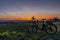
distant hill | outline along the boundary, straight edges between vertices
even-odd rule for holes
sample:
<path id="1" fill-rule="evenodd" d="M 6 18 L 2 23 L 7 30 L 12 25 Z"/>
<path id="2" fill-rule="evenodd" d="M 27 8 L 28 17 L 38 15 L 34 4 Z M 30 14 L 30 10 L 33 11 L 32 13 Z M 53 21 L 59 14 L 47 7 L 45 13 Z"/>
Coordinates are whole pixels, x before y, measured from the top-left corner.
<path id="1" fill-rule="evenodd" d="M 0 24 L 13 24 L 22 23 L 31 22 L 31 20 L 0 20 Z"/>
<path id="2" fill-rule="evenodd" d="M 24 23 L 31 23 L 33 21 L 31 20 L 0 20 L 0 24 L 13 24 Z M 55 22 L 58 22 L 60 22 L 60 20 L 59 20 Z M 38 21 L 41 22 L 42 22 L 42 20 Z M 53 21 L 54 22 L 56 21 Z"/>

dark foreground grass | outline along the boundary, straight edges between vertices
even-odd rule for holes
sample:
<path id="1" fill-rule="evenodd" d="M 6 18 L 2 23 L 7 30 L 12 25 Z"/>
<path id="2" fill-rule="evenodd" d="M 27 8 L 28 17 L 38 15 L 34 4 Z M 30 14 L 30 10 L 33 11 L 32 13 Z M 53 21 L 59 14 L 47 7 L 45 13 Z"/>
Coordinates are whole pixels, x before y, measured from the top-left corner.
<path id="1" fill-rule="evenodd" d="M 30 23 L 26 23 L 14 24 L 0 24 L 0 40 L 60 40 L 60 32 L 59 31 L 60 27 L 58 26 L 60 26 L 60 22 L 57 22 L 53 24 L 56 24 L 58 28 L 58 32 L 55 34 L 50 35 L 45 32 L 40 31 L 42 32 L 39 33 L 36 33 L 32 32 L 34 33 L 30 33 L 29 34 L 28 29 L 31 25 Z M 39 25 L 40 28 L 42 25 L 42 23 L 37 24 Z"/>

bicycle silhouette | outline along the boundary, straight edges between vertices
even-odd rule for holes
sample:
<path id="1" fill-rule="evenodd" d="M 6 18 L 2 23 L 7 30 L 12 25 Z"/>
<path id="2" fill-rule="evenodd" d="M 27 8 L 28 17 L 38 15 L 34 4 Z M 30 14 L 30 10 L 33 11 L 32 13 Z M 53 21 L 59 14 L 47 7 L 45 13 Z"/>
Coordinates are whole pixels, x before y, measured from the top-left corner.
<path id="1" fill-rule="evenodd" d="M 42 31 L 44 31 L 49 34 L 53 34 L 57 32 L 57 26 L 50 21 L 46 21 L 45 19 L 42 19 L 42 28 L 39 28 L 38 24 L 34 21 L 32 22 L 32 26 L 30 27 L 29 32 L 37 32 L 41 30 Z M 35 19 L 34 18 L 34 20 L 35 20 Z"/>

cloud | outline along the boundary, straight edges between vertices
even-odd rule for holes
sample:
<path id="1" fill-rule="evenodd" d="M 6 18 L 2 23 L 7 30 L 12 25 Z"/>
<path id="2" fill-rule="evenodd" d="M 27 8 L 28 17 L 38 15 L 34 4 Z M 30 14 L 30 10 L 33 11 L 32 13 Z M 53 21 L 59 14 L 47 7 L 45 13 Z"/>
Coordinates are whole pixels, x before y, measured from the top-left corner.
<path id="1" fill-rule="evenodd" d="M 3 11 L 0 11 L 0 14 L 8 15 L 9 14 Z"/>
<path id="2" fill-rule="evenodd" d="M 6 12 L 2 11 L 0 11 L 0 15 L 1 15 L 9 17 L 15 17 Z"/>

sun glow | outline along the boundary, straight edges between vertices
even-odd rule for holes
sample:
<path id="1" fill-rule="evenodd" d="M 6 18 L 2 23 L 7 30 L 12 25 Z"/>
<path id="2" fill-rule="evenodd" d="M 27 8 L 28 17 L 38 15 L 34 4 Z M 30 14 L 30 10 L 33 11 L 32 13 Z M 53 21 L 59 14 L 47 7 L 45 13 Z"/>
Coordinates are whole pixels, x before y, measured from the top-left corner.
<path id="1" fill-rule="evenodd" d="M 10 17 L 4 18 L 0 18 L 0 20 L 32 20 L 32 16 L 16 16 L 18 17 L 14 16 L 16 17 Z M 47 15 L 49 16 L 46 15 L 42 15 L 38 16 L 40 15 L 36 16 L 35 14 L 35 18 L 38 20 L 45 19 L 49 19 L 54 17 L 52 16 Z M 33 14 L 33 16 L 34 16 L 34 15 Z"/>

